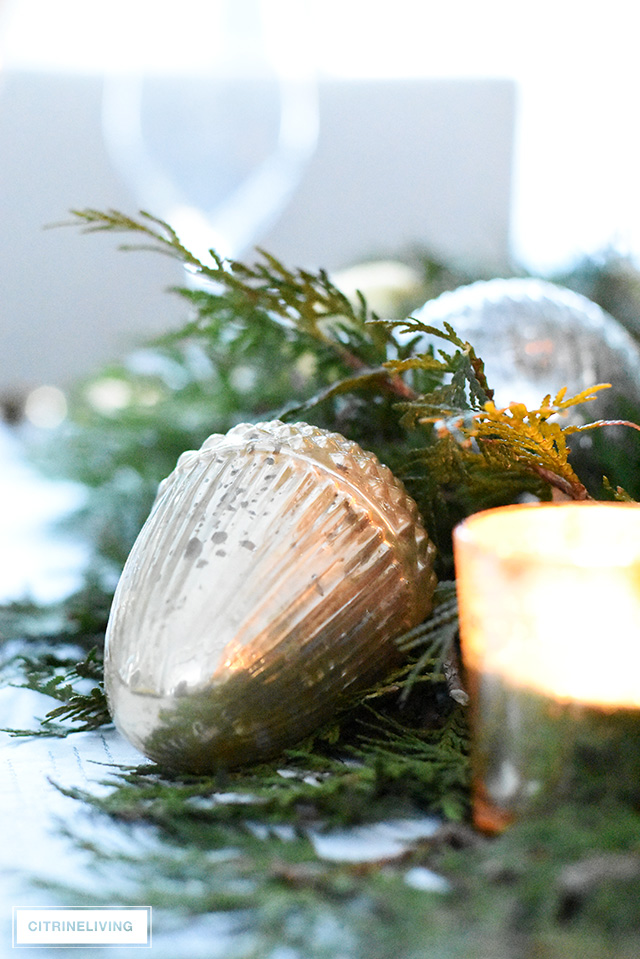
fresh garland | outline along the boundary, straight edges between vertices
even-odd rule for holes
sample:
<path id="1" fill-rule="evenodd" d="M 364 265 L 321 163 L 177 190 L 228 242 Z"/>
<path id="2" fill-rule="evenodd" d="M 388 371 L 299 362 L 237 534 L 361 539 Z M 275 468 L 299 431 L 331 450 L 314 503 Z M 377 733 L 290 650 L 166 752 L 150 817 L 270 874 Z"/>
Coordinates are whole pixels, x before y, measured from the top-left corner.
<path id="1" fill-rule="evenodd" d="M 102 686 L 101 651 L 110 600 L 119 571 L 151 505 L 158 482 L 171 471 L 179 454 L 241 421 L 274 418 L 307 421 L 342 433 L 373 452 L 399 476 L 415 499 L 438 551 L 439 586 L 431 619 L 398 640 L 407 656 L 405 667 L 362 696 L 326 728 L 279 759 L 289 772 L 283 777 L 277 763 L 203 777 L 177 777 L 152 764 L 117 773 L 105 798 L 74 790 L 74 797 L 121 823 L 147 823 L 162 840 L 154 854 L 109 855 L 85 842 L 97 859 L 138 876 L 146 903 L 199 915 L 218 908 L 240 915 L 252 909 L 262 944 L 237 955 L 271 955 L 267 948 L 294 941 L 286 923 L 296 915 L 300 939 L 340 899 L 338 910 L 355 940 L 344 955 L 378 955 L 369 925 L 381 946 L 390 939 L 375 910 L 382 910 L 397 933 L 395 956 L 420 956 L 426 940 L 441 949 L 446 928 L 453 955 L 464 955 L 471 941 L 497 941 L 513 956 L 531 930 L 550 943 L 601 942 L 607 925 L 581 909 L 589 897 L 610 895 L 586 885 L 573 906 L 560 878 L 570 859 L 583 853 L 582 828 L 574 828 L 575 845 L 550 852 L 566 822 L 547 823 L 546 894 L 519 872 L 515 849 L 539 848 L 546 825 L 530 836 L 516 829 L 486 852 L 486 843 L 468 830 L 469 794 L 465 692 L 456 670 L 457 621 L 451 543 L 453 525 L 477 509 L 513 502 L 523 495 L 628 498 L 615 475 L 596 489 L 588 489 L 572 466 L 567 438 L 579 428 L 558 423 L 562 411 L 591 399 L 603 384 L 569 398 L 563 388 L 531 410 L 518 403 L 497 410 L 480 356 L 450 328 L 430 328 L 409 317 L 381 321 L 361 296 L 353 303 L 323 271 L 290 270 L 266 252 L 252 266 L 212 256 L 206 264 L 184 247 L 170 225 L 146 213 L 131 218 L 115 211 L 75 211 L 73 222 L 88 231 L 124 232 L 135 237 L 134 248 L 152 248 L 180 260 L 195 280 L 177 291 L 192 313 L 184 328 L 168 334 L 73 389 L 69 417 L 50 442 L 31 451 L 49 472 L 84 483 L 90 495 L 73 522 L 94 549 L 83 589 L 53 609 L 17 604 L 0 611 L 2 635 L 25 640 L 22 653 L 4 665 L 4 679 L 42 692 L 56 700 L 36 734 L 64 736 L 109 722 Z M 309 828 L 379 821 L 390 815 L 437 812 L 445 824 L 437 839 L 398 867 L 356 869 L 319 863 L 304 837 Z M 485 912 L 462 919 L 457 898 L 426 904 L 400 877 L 407 867 L 436 867 L 482 911 L 488 888 L 502 911 L 488 922 Z M 240 859 L 220 857 L 215 879 L 192 894 L 187 890 L 210 875 L 212 858 L 233 843 L 241 849 Z M 167 903 L 162 881 L 183 876 L 193 881 Z M 621 832 L 602 846 L 609 855 L 621 854 Z M 217 803 L 220 792 L 246 796 L 247 803 Z M 637 811 L 617 811 L 622 823 L 638 828 Z M 427 940 L 415 933 L 416 920 L 433 923 Z M 299 955 L 335 955 L 308 943 Z M 283 847 L 277 830 L 292 829 L 295 841 Z M 577 939 L 567 938 L 567 917 L 576 923 Z M 434 345 L 418 350 L 426 334 Z"/>

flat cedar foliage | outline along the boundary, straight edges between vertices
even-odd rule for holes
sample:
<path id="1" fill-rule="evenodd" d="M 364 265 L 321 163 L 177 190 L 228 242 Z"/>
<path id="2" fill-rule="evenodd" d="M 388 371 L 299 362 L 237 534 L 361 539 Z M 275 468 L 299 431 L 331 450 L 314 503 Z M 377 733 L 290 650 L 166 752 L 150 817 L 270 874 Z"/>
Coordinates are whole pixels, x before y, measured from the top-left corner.
<path id="1" fill-rule="evenodd" d="M 17 603 L 0 610 L 1 637 L 22 640 L 22 653 L 4 663 L 3 679 L 45 693 L 55 701 L 37 730 L 12 730 L 14 735 L 65 736 L 109 723 L 102 686 L 102 645 L 110 601 L 121 567 L 149 509 L 159 482 L 172 470 L 180 453 L 242 421 L 301 420 L 339 432 L 372 451 L 405 483 L 438 550 L 436 606 L 428 621 L 399 639 L 407 664 L 275 763 L 207 776 L 176 776 L 152 764 L 114 771 L 106 796 L 74 791 L 76 799 L 117 823 L 124 834 L 146 823 L 149 842 L 129 836 L 129 851 L 106 849 L 92 839 L 70 836 L 92 856 L 105 876 L 101 905 L 121 903 L 124 884 L 127 904 L 151 904 L 170 926 L 177 915 L 201 922 L 203 942 L 216 935 L 212 916 L 226 915 L 230 957 L 506 957 L 630 957 L 640 954 L 640 817 L 638 809 L 574 806 L 515 826 L 499 839 L 479 837 L 469 824 L 468 736 L 465 704 L 443 668 L 457 653 L 457 618 L 450 532 L 458 521 L 478 509 L 511 503 L 523 496 L 634 499 L 640 487 L 635 470 L 640 439 L 629 429 L 629 456 L 607 459 L 607 442 L 592 444 L 600 457 L 583 481 L 569 454 L 571 435 L 580 430 L 607 431 L 603 424 L 563 425 L 562 413 L 591 399 L 605 384 L 568 397 L 562 384 L 534 410 L 517 403 L 497 410 L 481 358 L 449 325 L 437 330 L 409 316 L 389 320 L 373 314 L 362 295 L 353 303 L 324 272 L 289 269 L 264 251 L 253 265 L 221 260 L 214 252 L 205 264 L 184 247 L 170 226 L 152 216 L 85 210 L 74 212 L 73 223 L 87 231 L 126 232 L 133 248 L 157 250 L 181 261 L 192 279 L 175 293 L 183 298 L 190 317 L 185 324 L 76 386 L 69 397 L 70 415 L 51 440 L 30 450 L 50 475 L 69 477 L 87 487 L 86 504 L 70 521 L 92 550 L 82 590 L 53 607 Z M 434 813 L 443 822 L 432 841 L 418 843 L 404 857 L 384 863 L 345 865 L 318 859 L 309 838 L 314 831 Z M 629 321 L 630 303 L 640 303 L 636 274 L 613 259 L 583 266 L 563 282 L 583 290 Z M 475 278 L 424 258 L 424 298 Z M 435 868 L 449 891 L 429 894 L 407 879 Z M 570 882 L 570 868 L 583 869 L 583 882 Z M 246 801 L 217 801 L 229 793 Z"/>

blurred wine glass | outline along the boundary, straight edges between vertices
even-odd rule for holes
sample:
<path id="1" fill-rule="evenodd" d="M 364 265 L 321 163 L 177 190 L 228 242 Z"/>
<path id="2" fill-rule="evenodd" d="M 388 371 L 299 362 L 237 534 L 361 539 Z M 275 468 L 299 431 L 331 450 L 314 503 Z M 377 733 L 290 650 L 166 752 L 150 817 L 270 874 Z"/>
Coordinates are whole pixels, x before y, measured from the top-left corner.
<path id="1" fill-rule="evenodd" d="M 263 237 L 283 211 L 315 150 L 318 128 L 317 93 L 313 63 L 309 58 L 309 10 L 306 0 L 197 0 L 189 5 L 186 23 L 184 7 L 173 4 L 154 5 L 154 30 L 158 31 L 157 17 L 166 19 L 164 34 L 175 38 L 158 62 L 111 72 L 104 79 L 103 118 L 104 139 L 113 163 L 143 209 L 167 221 L 190 250 L 203 259 L 211 248 L 224 257 L 240 258 Z"/>

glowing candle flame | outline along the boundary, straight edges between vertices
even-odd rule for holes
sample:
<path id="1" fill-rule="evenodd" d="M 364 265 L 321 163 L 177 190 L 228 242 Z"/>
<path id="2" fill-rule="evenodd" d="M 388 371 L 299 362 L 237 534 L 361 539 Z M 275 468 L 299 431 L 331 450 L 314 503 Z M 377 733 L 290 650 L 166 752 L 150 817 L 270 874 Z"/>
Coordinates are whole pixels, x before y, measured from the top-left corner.
<path id="1" fill-rule="evenodd" d="M 463 655 L 468 668 L 482 674 L 496 674 L 509 684 L 539 692 L 554 699 L 607 708 L 640 708 L 640 509 L 636 504 L 610 503 L 564 503 L 506 507 L 473 515 L 454 532 Z"/>

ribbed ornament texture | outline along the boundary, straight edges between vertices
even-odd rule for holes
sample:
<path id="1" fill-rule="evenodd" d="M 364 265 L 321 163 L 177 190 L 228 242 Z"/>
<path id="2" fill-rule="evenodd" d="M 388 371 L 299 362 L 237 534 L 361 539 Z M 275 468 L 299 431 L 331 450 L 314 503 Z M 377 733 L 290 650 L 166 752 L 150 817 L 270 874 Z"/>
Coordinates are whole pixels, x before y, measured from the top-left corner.
<path id="1" fill-rule="evenodd" d="M 399 659 L 396 637 L 423 620 L 431 608 L 434 586 L 433 547 L 402 484 L 375 457 L 344 437 L 306 424 L 246 423 L 208 438 L 199 451 L 183 453 L 173 473 L 161 484 L 153 509 L 128 558 L 114 598 L 106 639 L 105 682 L 111 713 L 122 733 L 151 758 L 175 768 L 201 772 L 268 759 L 328 721 L 347 696 L 380 680 Z"/>

